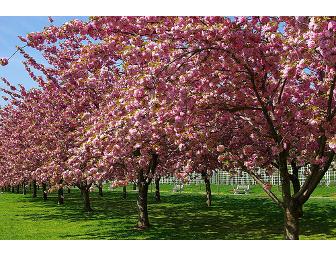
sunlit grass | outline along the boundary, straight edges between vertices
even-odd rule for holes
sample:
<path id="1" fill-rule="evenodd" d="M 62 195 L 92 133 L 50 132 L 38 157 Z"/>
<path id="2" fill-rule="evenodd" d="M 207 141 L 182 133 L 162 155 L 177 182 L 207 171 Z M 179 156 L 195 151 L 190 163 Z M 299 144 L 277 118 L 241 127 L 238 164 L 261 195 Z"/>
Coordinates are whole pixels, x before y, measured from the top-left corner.
<path id="1" fill-rule="evenodd" d="M 99 197 L 97 192 L 91 193 L 94 213 L 84 213 L 82 209 L 82 201 L 78 189 L 72 189 L 70 194 L 65 192 L 65 205 L 57 205 L 56 193 L 49 194 L 49 200 L 43 203 L 41 191 L 38 198 L 32 199 L 30 192 L 25 196 L 21 194 L 4 193 L 0 194 L 0 239 L 282 239 L 282 232 L 283 216 L 281 211 L 263 192 L 260 187 L 254 186 L 249 195 L 232 195 L 233 186 L 212 186 L 213 198 L 213 207 L 207 208 L 204 199 L 204 185 L 185 186 L 184 191 L 172 193 L 172 185 L 161 185 L 162 203 L 154 203 L 154 186 L 150 187 L 149 198 L 149 212 L 151 228 L 145 231 L 135 229 L 137 219 L 136 194 L 129 185 L 127 200 L 122 200 L 121 188 L 110 192 L 106 186 L 104 192 L 104 197 Z M 336 214 L 335 187 L 319 187 L 304 208 L 304 217 L 301 223 L 301 239 L 336 239 Z M 277 187 L 272 188 L 275 193 L 281 194 Z"/>

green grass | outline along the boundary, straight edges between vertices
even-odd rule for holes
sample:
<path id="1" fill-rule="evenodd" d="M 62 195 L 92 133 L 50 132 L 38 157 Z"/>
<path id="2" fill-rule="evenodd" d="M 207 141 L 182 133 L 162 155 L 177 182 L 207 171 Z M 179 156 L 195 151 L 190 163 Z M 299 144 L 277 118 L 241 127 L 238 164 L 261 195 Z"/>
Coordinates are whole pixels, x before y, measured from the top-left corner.
<path id="1" fill-rule="evenodd" d="M 84 213 L 82 209 L 82 201 L 78 189 L 72 189 L 70 194 L 65 193 L 65 205 L 57 205 L 57 198 L 55 193 L 49 194 L 49 199 L 45 202 L 41 200 L 42 195 L 40 189 L 38 198 L 32 199 L 29 193 L 25 196 L 21 194 L 4 193 L 0 194 L 0 239 L 123 239 L 282 239 L 282 232 L 283 216 L 281 211 L 263 192 L 260 187 L 254 186 L 249 195 L 232 195 L 233 186 L 212 186 L 213 198 L 213 206 L 209 208 L 205 205 L 204 196 L 204 185 L 196 185 L 186 186 L 182 193 L 172 193 L 172 185 L 161 185 L 162 202 L 158 204 L 154 202 L 154 188 L 149 193 L 149 213 L 151 228 L 144 231 L 137 230 L 135 226 L 137 221 L 136 192 L 128 188 L 128 200 L 123 200 L 120 188 L 113 191 L 104 190 L 104 197 L 99 197 L 97 192 L 91 193 L 94 213 Z M 336 239 L 336 187 L 321 187 L 314 192 L 313 196 L 306 204 L 304 208 L 304 217 L 301 222 L 301 239 Z M 274 193 L 279 193 L 277 187 L 273 187 Z"/>

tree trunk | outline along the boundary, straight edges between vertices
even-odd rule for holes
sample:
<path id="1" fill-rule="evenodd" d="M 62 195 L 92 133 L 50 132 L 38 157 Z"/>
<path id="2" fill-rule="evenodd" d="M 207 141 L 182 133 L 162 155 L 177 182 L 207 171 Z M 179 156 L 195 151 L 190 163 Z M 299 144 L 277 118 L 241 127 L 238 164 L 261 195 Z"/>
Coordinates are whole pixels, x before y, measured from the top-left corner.
<path id="1" fill-rule="evenodd" d="M 12 193 L 15 193 L 15 189 L 13 185 L 12 188 Z"/>
<path id="2" fill-rule="evenodd" d="M 99 192 L 99 196 L 101 196 L 102 198 L 103 194 L 103 188 L 102 184 L 99 184 L 98 186 Z"/>
<path id="3" fill-rule="evenodd" d="M 126 199 L 127 197 L 127 190 L 126 186 L 123 186 L 123 199 Z"/>
<path id="4" fill-rule="evenodd" d="M 133 186 L 133 190 L 136 190 L 137 186 L 137 185 L 134 181 Z"/>
<path id="5" fill-rule="evenodd" d="M 64 192 L 63 187 L 60 187 L 58 190 L 58 204 L 60 205 L 64 204 Z"/>
<path id="6" fill-rule="evenodd" d="M 160 178 L 162 177 L 156 177 L 155 180 L 155 200 L 156 202 L 160 202 L 161 201 L 160 192 Z"/>
<path id="7" fill-rule="evenodd" d="M 48 196 L 47 191 L 47 184 L 46 183 L 42 183 L 43 198 L 44 201 L 46 201 Z"/>
<path id="8" fill-rule="evenodd" d="M 206 192 L 206 203 L 209 208 L 211 205 L 212 199 L 211 190 L 210 179 L 207 173 L 206 172 L 202 172 L 202 176 L 204 180 L 205 184 Z"/>
<path id="9" fill-rule="evenodd" d="M 62 178 L 59 183 L 60 187 L 59 185 L 58 192 L 58 204 L 60 205 L 64 204 L 64 191 L 63 184 L 64 180 Z"/>
<path id="10" fill-rule="evenodd" d="M 288 152 L 285 150 L 280 152 L 278 160 L 279 169 L 281 177 L 283 205 L 284 211 L 284 239 L 289 240 L 299 240 L 299 218 L 302 213 L 302 208 L 297 201 L 292 198 L 291 189 L 291 181 L 294 181 L 294 188 L 297 189 L 296 184 L 297 186 L 296 177 L 296 171 L 294 168 L 294 175 L 291 176 L 288 172 L 287 163 Z"/>
<path id="11" fill-rule="evenodd" d="M 68 194 L 70 194 L 70 188 L 66 189 L 68 190 Z"/>
<path id="12" fill-rule="evenodd" d="M 302 206 L 296 205 L 290 204 L 292 205 L 285 206 L 284 213 L 284 222 L 285 220 L 284 229 L 284 238 L 287 240 L 299 240 L 299 220 L 302 214 Z"/>
<path id="13" fill-rule="evenodd" d="M 138 228 L 142 229 L 146 229 L 150 227 L 149 221 L 147 203 L 148 192 L 148 188 L 151 182 L 152 178 L 147 176 L 149 175 L 144 176 L 144 172 L 142 170 L 139 172 L 138 179 L 138 196 L 137 203 L 139 214 L 138 224 Z M 158 164 L 158 155 L 154 153 L 150 162 L 148 172 L 153 176 L 155 173 L 156 168 Z"/>
<path id="14" fill-rule="evenodd" d="M 93 211 L 93 209 L 91 207 L 90 199 L 89 192 L 90 194 L 89 189 L 90 187 L 86 185 L 82 185 L 84 186 L 81 186 L 81 192 L 83 197 L 84 207 L 84 211 L 89 212 Z"/>
<path id="15" fill-rule="evenodd" d="M 139 214 L 138 224 L 138 228 L 143 229 L 145 229 L 149 227 L 150 226 L 149 222 L 147 205 L 148 187 L 148 183 L 147 183 L 143 180 L 144 181 L 139 181 L 138 186 L 138 196 L 137 203 Z"/>
<path id="16" fill-rule="evenodd" d="M 17 185 L 17 193 L 20 193 L 20 185 Z"/>
<path id="17" fill-rule="evenodd" d="M 35 198 L 37 197 L 37 187 L 36 180 L 33 180 L 33 184 L 32 187 L 33 185 L 32 197 Z"/>
<path id="18" fill-rule="evenodd" d="M 23 183 L 23 195 L 26 195 L 27 192 L 25 183 Z"/>

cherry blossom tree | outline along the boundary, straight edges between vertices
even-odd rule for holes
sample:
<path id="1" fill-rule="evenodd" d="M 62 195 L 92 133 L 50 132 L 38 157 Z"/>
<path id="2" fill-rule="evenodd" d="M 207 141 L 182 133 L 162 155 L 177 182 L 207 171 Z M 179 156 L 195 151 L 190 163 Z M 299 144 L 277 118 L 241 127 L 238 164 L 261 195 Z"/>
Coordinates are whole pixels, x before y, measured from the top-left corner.
<path id="1" fill-rule="evenodd" d="M 266 191 L 284 211 L 285 223 L 285 239 L 295 239 L 299 238 L 299 219 L 302 215 L 302 206 L 306 202 L 329 167 L 334 157 L 333 145 L 334 137 L 335 94 L 334 65 L 334 21 L 329 18 L 306 18 L 242 17 L 234 20 L 218 17 L 207 18 L 176 18 L 175 25 L 167 30 L 166 25 L 164 35 L 158 40 L 161 48 L 169 44 L 171 58 L 160 66 L 156 66 L 152 73 L 157 72 L 155 79 L 164 79 L 170 87 L 185 87 L 190 97 L 194 97 L 197 105 L 197 111 L 191 115 L 202 114 L 200 110 L 205 109 L 209 110 L 204 117 L 210 115 L 212 109 L 223 113 L 223 118 L 232 123 L 225 130 L 223 140 L 230 144 L 220 144 L 219 151 L 228 147 L 227 153 L 220 156 L 221 161 L 229 160 L 233 166 L 242 168 L 258 179 L 255 169 L 261 167 L 278 169 L 282 179 L 282 201 L 265 187 Z M 298 182 L 298 167 L 305 164 L 311 164 L 311 172 L 303 185 Z M 224 137 L 233 132 L 235 128 L 241 128 L 229 140 Z M 288 165 L 293 165 L 293 173 L 289 172 Z M 284 31 L 280 32 L 282 26 L 284 26 Z M 224 123 L 218 122 L 219 127 Z"/>
<path id="2" fill-rule="evenodd" d="M 129 182 L 138 182 L 139 228 L 147 228 L 149 224 L 147 205 L 148 186 L 154 177 L 174 174 L 183 178 L 193 171 L 201 173 L 207 185 L 208 205 L 212 204 L 208 175 L 220 165 L 229 172 L 246 171 L 257 181 L 284 212 L 285 239 L 299 239 L 299 220 L 303 214 L 303 207 L 334 159 L 336 143 L 335 128 L 336 102 L 335 93 L 335 40 L 336 20 L 329 17 L 241 17 L 234 18 L 220 17 L 93 17 L 87 22 L 74 20 L 59 27 L 53 26 L 46 27 L 42 32 L 32 33 L 21 39 L 24 43 L 42 53 L 49 65 L 39 64 L 19 47 L 19 51 L 26 58 L 25 66 L 32 78 L 39 83 L 44 95 L 51 103 L 36 106 L 48 109 L 47 117 L 41 117 L 53 132 L 59 132 L 61 138 L 54 148 L 47 149 L 46 161 L 34 171 L 37 176 L 58 182 L 62 179 L 67 183 L 76 183 L 84 195 L 85 207 L 89 211 L 89 189 L 92 184 L 104 180 L 113 180 L 113 186 L 123 186 Z M 278 170 L 281 176 L 282 198 L 276 196 L 258 174 L 258 167 L 264 168 L 270 173 Z M 304 184 L 299 182 L 298 168 L 310 164 L 310 172 Z M 9 176 L 18 170 L 5 166 L 1 170 Z M 62 116 L 59 125 L 50 124 L 57 115 Z M 9 62 L 4 57 L 0 63 L 5 66 Z M 54 136 L 45 130 L 41 134 L 48 133 L 49 138 Z M 37 77 L 36 70 L 44 75 Z M 11 118 L 19 111 L 14 109 Z"/>

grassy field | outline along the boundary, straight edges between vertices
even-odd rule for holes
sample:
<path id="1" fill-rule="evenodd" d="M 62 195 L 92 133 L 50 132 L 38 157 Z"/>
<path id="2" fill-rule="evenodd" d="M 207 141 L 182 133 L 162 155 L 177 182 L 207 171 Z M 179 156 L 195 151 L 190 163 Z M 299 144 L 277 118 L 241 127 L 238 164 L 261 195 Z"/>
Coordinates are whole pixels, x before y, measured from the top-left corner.
<path id="1" fill-rule="evenodd" d="M 21 194 L 5 193 L 0 193 L 0 239 L 114 239 L 270 239 L 282 239 L 282 230 L 283 218 L 281 210 L 264 194 L 260 187 L 253 187 L 251 193 L 247 195 L 232 195 L 232 186 L 212 186 L 213 196 L 213 206 L 209 208 L 205 205 L 204 196 L 204 185 L 187 186 L 182 193 L 172 193 L 172 185 L 161 185 L 162 202 L 158 204 L 154 202 L 154 188 L 149 194 L 149 215 L 152 226 L 149 230 L 141 231 L 134 228 L 137 221 L 136 192 L 128 188 L 128 199 L 122 200 L 121 188 L 110 192 L 105 186 L 104 197 L 99 197 L 97 192 L 91 193 L 94 212 L 85 214 L 82 209 L 82 201 L 78 189 L 72 189 L 70 194 L 65 193 L 65 205 L 57 205 L 56 193 L 49 194 L 49 199 L 45 203 L 41 198 L 41 189 L 38 198 L 32 199 L 30 192 L 25 196 Z M 304 217 L 301 223 L 301 239 L 336 239 L 336 187 L 319 187 L 305 206 Z M 279 192 L 275 186 L 274 192 Z"/>

